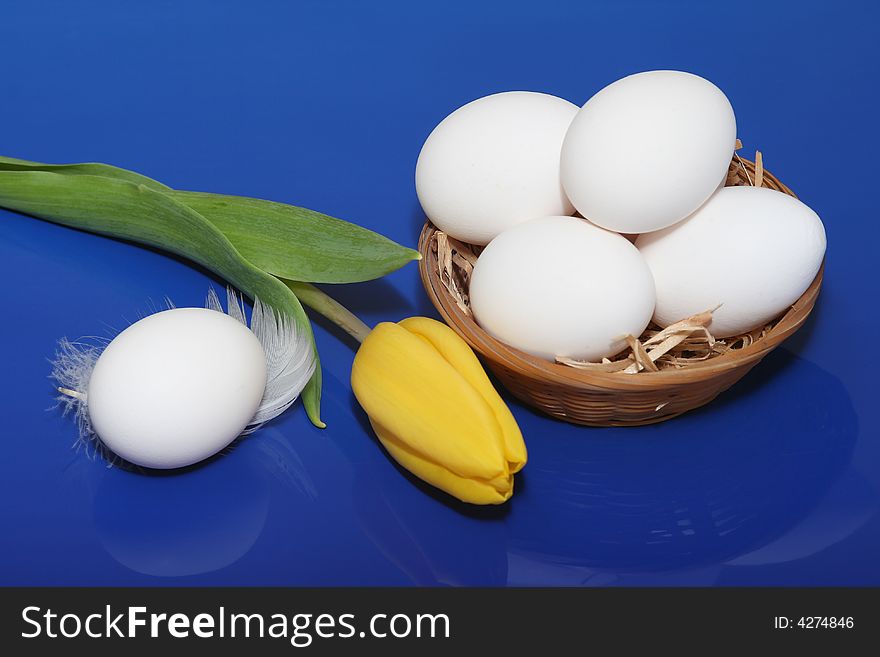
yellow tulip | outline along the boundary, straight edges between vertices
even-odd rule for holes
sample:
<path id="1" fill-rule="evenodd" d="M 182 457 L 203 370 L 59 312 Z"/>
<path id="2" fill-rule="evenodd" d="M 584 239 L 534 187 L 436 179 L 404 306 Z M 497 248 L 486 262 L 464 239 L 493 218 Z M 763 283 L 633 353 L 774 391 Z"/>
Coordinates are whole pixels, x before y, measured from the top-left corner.
<path id="1" fill-rule="evenodd" d="M 390 455 L 401 465 L 421 479 L 463 501 L 476 504 L 501 504 L 513 494 L 513 474 L 525 466 L 527 455 L 521 433 L 509 409 L 497 393 L 470 347 L 447 325 L 428 318 L 412 317 L 398 323 L 380 323 L 366 337 L 355 357 L 352 372 L 352 386 L 355 396 L 368 415 L 379 439 Z"/>

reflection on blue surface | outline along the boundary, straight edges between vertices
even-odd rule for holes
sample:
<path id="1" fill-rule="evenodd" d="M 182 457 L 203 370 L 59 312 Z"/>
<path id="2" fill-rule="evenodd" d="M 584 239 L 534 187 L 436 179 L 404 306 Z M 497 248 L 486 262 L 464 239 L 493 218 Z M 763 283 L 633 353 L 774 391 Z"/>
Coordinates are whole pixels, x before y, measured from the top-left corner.
<path id="1" fill-rule="evenodd" d="M 371 476 L 366 470 L 356 480 L 359 493 L 356 503 L 359 521 L 365 534 L 382 555 L 405 575 L 408 583 L 424 586 L 447 585 L 467 585 L 476 582 L 488 586 L 504 586 L 507 582 L 507 531 L 502 520 L 509 512 L 508 507 L 483 509 L 469 507 L 432 490 L 401 469 L 397 468 L 383 477 Z M 426 516 L 425 500 L 414 499 L 410 492 L 415 485 L 426 497 L 439 500 L 431 505 L 430 516 Z"/>
<path id="2" fill-rule="evenodd" d="M 138 573 L 166 577 L 177 577 L 213 572 L 234 563 L 251 549 L 263 531 L 269 507 L 269 484 L 273 479 L 291 494 L 314 500 L 316 491 L 294 449 L 272 427 L 266 427 L 258 441 L 243 441 L 234 448 L 206 463 L 181 470 L 164 472 L 116 468 L 95 472 L 94 519 L 96 533 L 103 547 L 120 564 Z M 229 485 L 221 486 L 213 485 L 219 481 L 228 481 Z"/>
<path id="3" fill-rule="evenodd" d="M 436 493 L 396 467 L 350 469 L 353 507 L 344 521 L 355 519 L 364 540 L 376 548 L 383 568 L 408 583 L 423 585 L 514 585 L 642 583 L 639 574 L 689 572 L 725 564 L 744 566 L 800 559 L 841 540 L 864 524 L 876 506 L 876 495 L 869 488 L 842 477 L 850 464 L 858 426 L 849 398 L 840 383 L 819 368 L 780 349 L 760 366 L 761 377 L 772 377 L 780 393 L 770 398 L 757 381 L 744 383 L 712 407 L 649 431 L 625 429 L 587 430 L 551 422 L 552 433 L 530 437 L 531 465 L 520 481 L 515 504 L 494 508 L 473 508 Z M 270 483 L 278 487 L 274 493 L 299 500 L 296 524 L 302 523 L 304 508 L 321 509 L 322 497 L 297 453 L 277 429 L 268 428 L 227 455 L 181 473 L 146 474 L 118 469 L 95 469 L 94 529 L 107 554 L 133 572 L 169 578 L 213 572 L 239 561 L 261 538 L 267 521 Z M 842 480 L 845 487 L 836 493 L 850 514 L 834 514 L 837 530 L 810 534 L 808 519 Z M 820 408 L 797 392 L 803 384 L 826 400 Z M 702 414 L 711 412 L 717 420 L 710 436 L 706 434 Z M 318 583 L 338 583 L 331 569 L 315 575 Z M 323 554 L 318 562 L 332 565 L 334 558 Z M 285 540 L 297 541 L 296 531 L 288 531 Z"/>
<path id="4" fill-rule="evenodd" d="M 94 498 L 95 531 L 106 552 L 121 565 L 141 574 L 168 577 L 177 577 L 212 572 L 230 565 L 247 553 L 259 538 L 266 520 L 269 498 L 265 474 L 248 462 L 243 468 L 240 459 L 221 458 L 202 467 L 182 473 L 164 475 L 131 473 L 118 468 L 107 470 L 100 479 Z M 234 485 L 219 487 L 210 485 L 219 476 L 234 481 Z"/>
<path id="5" fill-rule="evenodd" d="M 880 240 L 873 155 L 880 147 L 875 126 L 880 49 L 874 33 L 880 9 L 875 3 L 798 2 L 796 22 L 785 3 L 739 2 L 737 14 L 761 19 L 734 21 L 726 3 L 554 3 L 481 2 L 188 3 L 0 2 L 0 44 L 27 57 L 0 60 L 2 92 L 0 154 L 46 161 L 103 161 L 134 168 L 176 187 L 242 194 L 291 202 L 349 218 L 412 246 L 422 222 L 412 175 L 420 146 L 432 127 L 454 108 L 481 95 L 515 88 L 549 92 L 579 103 L 616 77 L 651 68 L 681 68 L 708 76 L 730 96 L 747 153 L 761 147 L 767 165 L 824 219 L 829 245 L 823 292 L 807 325 L 715 403 L 664 424 L 630 429 L 591 429 L 559 423 L 510 400 L 531 453 L 509 505 L 476 510 L 433 490 L 389 462 L 354 400 L 348 383 L 354 346 L 322 321 L 315 322 L 325 377 L 322 432 L 309 425 L 300 404 L 217 459 L 182 472 L 158 475 L 107 467 L 71 449 L 76 427 L 53 411 L 47 361 L 57 340 L 121 329 L 168 296 L 179 306 L 201 305 L 209 285 L 223 285 L 197 268 L 151 251 L 0 211 L 0 326 L 5 381 L 0 386 L 0 584 L 192 585 L 880 585 L 880 428 L 875 379 L 880 364 L 861 339 L 879 326 L 876 245 Z M 412 265 L 380 281 L 333 290 L 369 323 L 433 312 Z"/>
<path id="6" fill-rule="evenodd" d="M 780 349 L 767 358 L 751 377 L 713 405 L 651 431 L 605 430 L 579 435 L 574 430 L 531 441 L 531 467 L 525 476 L 527 497 L 540 501 L 542 514 L 522 503 L 514 506 L 509 520 L 512 552 L 529 563 L 536 583 L 540 581 L 540 564 L 560 564 L 619 574 L 672 571 L 722 563 L 778 539 L 813 511 L 850 464 L 859 425 L 844 387 L 826 372 Z M 820 407 L 801 393 L 803 385 L 824 401 Z M 767 394 L 759 380 L 772 377 L 774 395 Z M 711 413 L 712 425 L 703 420 Z"/>

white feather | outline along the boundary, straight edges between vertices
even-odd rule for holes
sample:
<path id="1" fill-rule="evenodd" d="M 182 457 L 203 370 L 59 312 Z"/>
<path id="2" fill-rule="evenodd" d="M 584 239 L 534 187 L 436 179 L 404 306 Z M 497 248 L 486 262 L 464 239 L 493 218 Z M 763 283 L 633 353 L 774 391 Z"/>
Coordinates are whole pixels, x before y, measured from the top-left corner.
<path id="1" fill-rule="evenodd" d="M 314 372 L 316 364 L 311 342 L 299 334 L 294 321 L 255 299 L 250 327 L 263 348 L 267 366 L 267 381 L 262 400 L 255 414 L 241 435 L 249 434 L 287 409 L 295 402 Z M 63 337 L 59 342 L 52 364 L 51 378 L 55 381 L 60 395 L 56 398 L 64 415 L 73 414 L 79 433 L 78 447 L 90 447 L 106 456 L 111 462 L 115 459 L 104 446 L 92 428 L 88 410 L 88 385 L 95 364 L 109 340 L 95 338 L 92 343 L 83 341 L 74 342 Z M 229 287 L 227 291 L 227 314 L 247 327 L 247 322 L 243 303 L 235 290 Z M 212 288 L 207 295 L 205 308 L 224 313 L 221 301 Z M 175 308 L 171 300 L 166 300 L 169 309 Z"/>
<path id="2" fill-rule="evenodd" d="M 289 318 L 278 313 L 272 308 L 255 299 L 251 318 L 250 329 L 258 339 L 266 356 L 267 372 L 267 382 L 261 402 L 254 416 L 242 434 L 250 433 L 280 414 L 293 404 L 315 371 L 315 359 L 310 341 L 299 336 L 295 323 Z M 235 290 L 230 287 L 227 291 L 227 314 L 247 326 L 243 307 Z M 219 299 L 212 288 L 206 301 L 206 308 L 222 312 Z"/>
<path id="3" fill-rule="evenodd" d="M 73 342 L 63 337 L 58 343 L 52 366 L 51 378 L 57 383 L 57 389 L 61 394 L 56 397 L 57 407 L 61 408 L 64 416 L 72 414 L 77 425 L 79 438 L 75 444 L 77 448 L 88 448 L 90 444 L 94 447 L 100 449 L 102 444 L 96 440 L 89 416 L 87 395 L 88 383 L 97 360 L 105 345 L 90 344 L 85 342 Z"/>

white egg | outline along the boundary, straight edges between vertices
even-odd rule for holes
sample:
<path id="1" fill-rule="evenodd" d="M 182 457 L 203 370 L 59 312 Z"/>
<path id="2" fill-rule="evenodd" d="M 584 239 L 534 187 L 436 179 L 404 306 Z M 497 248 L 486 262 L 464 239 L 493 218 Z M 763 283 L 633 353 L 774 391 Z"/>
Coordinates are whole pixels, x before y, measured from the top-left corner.
<path id="1" fill-rule="evenodd" d="M 87 403 L 92 427 L 103 443 L 119 456 L 137 465 L 153 468 L 178 468 L 198 462 L 216 453 L 231 443 L 249 423 L 260 404 L 267 381 L 267 368 L 264 352 L 256 336 L 244 325 L 224 313 L 198 308 L 179 308 L 151 315 L 131 325 L 112 340 L 98 359 L 88 384 Z"/>
<path id="2" fill-rule="evenodd" d="M 645 233 L 672 225 L 692 213 L 723 183 L 735 148 L 736 124 L 733 109 L 723 92 L 710 82 L 696 75 L 675 71 L 651 71 L 625 77 L 602 89 L 583 106 L 571 124 L 563 144 L 561 158 L 561 178 L 567 195 L 581 215 L 600 226 L 622 233 Z"/>
<path id="3" fill-rule="evenodd" d="M 636 242 L 654 276 L 657 298 L 654 321 L 663 327 L 694 314 L 719 306 L 708 328 L 716 338 L 740 334 L 762 326 L 784 311 L 800 297 L 814 279 L 822 262 L 826 246 L 826 237 L 822 222 L 813 210 L 795 198 L 770 189 L 740 186 L 723 188 L 689 218 L 665 230 L 640 236 Z"/>
<path id="4" fill-rule="evenodd" d="M 437 227 L 456 238 L 469 243 L 483 245 L 507 228 L 537 216 L 570 214 L 574 211 L 561 186 L 559 167 L 561 145 L 567 129 L 579 107 L 569 102 L 547 94 L 520 91 L 495 94 L 468 103 L 448 116 L 432 131 L 421 150 L 416 169 L 416 190 L 424 212 Z"/>
<path id="5" fill-rule="evenodd" d="M 554 216 L 533 219 L 508 230 L 494 239 L 480 255 L 474 269 L 469 290 L 471 307 L 478 322 L 486 331 L 501 341 L 528 353 L 550 360 L 558 356 L 594 361 L 615 355 L 627 346 L 622 337 L 628 334 L 639 336 L 649 323 L 654 307 L 654 286 L 651 273 L 638 250 L 625 238 L 575 217 Z"/>

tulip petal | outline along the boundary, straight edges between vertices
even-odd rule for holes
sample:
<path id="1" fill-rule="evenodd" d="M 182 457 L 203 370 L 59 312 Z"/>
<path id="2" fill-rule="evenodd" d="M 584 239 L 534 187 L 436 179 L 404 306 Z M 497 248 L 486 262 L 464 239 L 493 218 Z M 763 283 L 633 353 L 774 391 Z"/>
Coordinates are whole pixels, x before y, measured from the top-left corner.
<path id="1" fill-rule="evenodd" d="M 431 343 L 441 354 L 481 395 L 492 409 L 501 428 L 504 439 L 504 450 L 511 472 L 518 472 L 525 465 L 527 458 L 526 448 L 520 429 L 508 407 L 495 389 L 473 351 L 461 337 L 445 324 L 428 318 L 420 317 L 414 317 L 402 320 L 399 325 L 411 332 L 423 337 Z"/>
<path id="2" fill-rule="evenodd" d="M 464 502 L 475 504 L 501 504 L 510 498 L 513 492 L 513 474 L 488 480 L 461 477 L 439 465 L 425 459 L 408 449 L 405 444 L 394 436 L 374 420 L 371 423 L 380 441 L 391 456 L 402 466 L 419 478 Z"/>
<path id="3" fill-rule="evenodd" d="M 429 341 L 396 324 L 380 323 L 369 334 L 356 354 L 352 369 L 352 387 L 356 397 L 373 422 L 383 427 L 411 452 L 427 462 L 436 464 L 460 477 L 489 480 L 510 475 L 502 432 L 494 411 L 472 384 L 453 367 Z"/>

